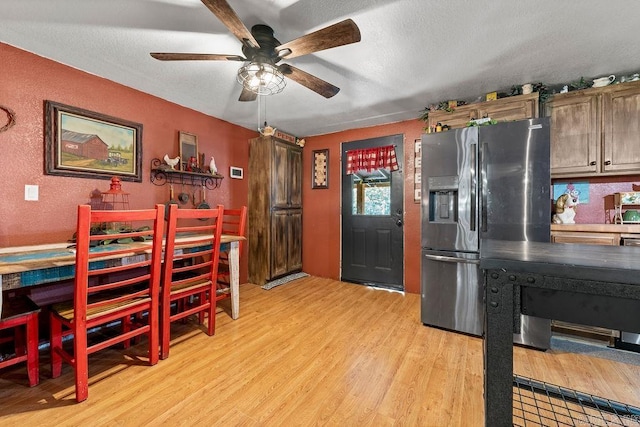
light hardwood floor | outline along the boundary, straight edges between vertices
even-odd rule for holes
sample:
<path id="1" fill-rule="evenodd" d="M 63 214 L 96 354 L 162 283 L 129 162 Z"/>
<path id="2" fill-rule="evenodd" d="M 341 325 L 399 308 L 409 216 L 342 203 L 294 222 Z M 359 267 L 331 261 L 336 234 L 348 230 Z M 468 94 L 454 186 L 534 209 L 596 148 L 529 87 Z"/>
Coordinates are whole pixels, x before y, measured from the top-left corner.
<path id="1" fill-rule="evenodd" d="M 419 295 L 394 293 L 320 278 L 306 278 L 266 291 L 252 284 L 241 285 L 241 316 L 233 322 L 227 313 L 218 313 L 216 336 L 209 337 L 193 323 L 174 327 L 170 357 L 150 368 L 136 358 L 145 353 L 144 344 L 129 350 L 107 349 L 90 357 L 90 384 L 88 401 L 75 404 L 72 371 L 66 364 L 60 378 L 50 380 L 47 356 L 43 355 L 40 386 L 27 388 L 25 368 L 21 366 L 0 371 L 0 426 L 200 425 L 287 426 L 327 425 L 334 426 L 483 426 L 482 340 L 423 326 L 419 316 Z M 558 354 L 515 348 L 515 373 L 640 406 L 640 367 L 575 354 Z"/>

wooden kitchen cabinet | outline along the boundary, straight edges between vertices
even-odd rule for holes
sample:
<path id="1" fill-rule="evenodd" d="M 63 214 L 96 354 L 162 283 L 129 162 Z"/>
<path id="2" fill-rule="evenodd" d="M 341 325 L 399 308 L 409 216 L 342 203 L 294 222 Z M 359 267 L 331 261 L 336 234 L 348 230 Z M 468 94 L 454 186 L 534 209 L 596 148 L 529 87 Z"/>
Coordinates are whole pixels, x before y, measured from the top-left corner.
<path id="1" fill-rule="evenodd" d="M 620 245 L 621 237 L 621 233 L 629 230 L 629 227 L 623 229 L 621 226 L 613 225 L 589 225 L 576 224 L 572 225 L 552 225 L 551 236 L 552 243 L 565 243 L 588 244 L 616 246 Z M 560 333 L 598 339 L 607 340 L 613 345 L 613 339 L 619 336 L 619 331 L 613 330 L 606 328 L 581 325 L 554 320 L 552 320 L 552 330 Z M 561 228 L 570 229 L 566 231 Z"/>
<path id="2" fill-rule="evenodd" d="M 278 210 L 273 212 L 271 236 L 272 236 L 271 267 L 271 277 L 278 277 L 302 269 L 301 245 L 302 229 L 302 214 L 300 209 L 292 209 L 290 210 Z"/>
<path id="3" fill-rule="evenodd" d="M 551 232 L 551 239 L 553 243 L 570 243 L 587 244 L 610 245 L 620 245 L 620 240 L 621 236 L 620 233 L 604 233 L 598 232 L 594 233 L 588 232 Z"/>
<path id="4" fill-rule="evenodd" d="M 464 105 L 458 107 L 452 112 L 441 110 L 429 113 L 429 119 L 428 123 L 432 128 L 438 124 L 447 125 L 452 129 L 459 128 L 464 128 L 470 120 L 478 118 L 477 110 L 473 107 L 476 105 Z"/>
<path id="5" fill-rule="evenodd" d="M 533 93 L 531 94 L 514 96 L 491 101 L 476 103 L 457 107 L 453 112 L 447 112 L 442 110 L 430 112 L 428 123 L 431 126 L 441 123 L 443 125 L 448 125 L 452 128 L 464 128 L 470 120 L 488 117 L 500 122 L 536 118 L 539 116 L 539 93 Z"/>
<path id="6" fill-rule="evenodd" d="M 637 140 L 640 129 L 640 82 L 627 83 L 554 95 L 549 104 L 551 119 L 551 178 L 582 177 L 631 174 L 640 173 L 640 145 Z"/>
<path id="7" fill-rule="evenodd" d="M 296 145 L 270 137 L 260 137 L 249 140 L 249 190 L 247 235 L 248 239 L 249 282 L 262 285 L 268 281 L 287 274 L 302 270 L 302 149 Z"/>
<path id="8" fill-rule="evenodd" d="M 554 96 L 549 105 L 551 116 L 551 171 L 552 177 L 576 174 L 593 174 L 600 171 L 600 121 L 599 97 L 597 93 L 590 93 L 586 91 L 568 93 L 567 97 L 563 94 Z"/>
<path id="9" fill-rule="evenodd" d="M 539 115 L 539 94 L 535 92 L 530 94 L 503 98 L 497 100 L 480 103 L 477 108 L 479 118 L 488 117 L 499 122 L 521 120 L 531 118 L 537 118 Z"/>
<path id="10" fill-rule="evenodd" d="M 272 142 L 273 146 L 273 160 L 272 179 L 271 183 L 273 188 L 272 205 L 273 208 L 300 208 L 302 201 L 301 197 L 302 167 L 302 150 L 298 147 L 286 142 L 282 142 L 274 139 Z"/>
<path id="11" fill-rule="evenodd" d="M 639 82 L 633 82 L 629 84 L 622 84 L 611 86 L 603 93 L 602 102 L 603 110 L 602 114 L 603 122 L 603 143 L 604 173 L 615 173 L 620 172 L 624 173 L 640 171 L 640 86 Z"/>

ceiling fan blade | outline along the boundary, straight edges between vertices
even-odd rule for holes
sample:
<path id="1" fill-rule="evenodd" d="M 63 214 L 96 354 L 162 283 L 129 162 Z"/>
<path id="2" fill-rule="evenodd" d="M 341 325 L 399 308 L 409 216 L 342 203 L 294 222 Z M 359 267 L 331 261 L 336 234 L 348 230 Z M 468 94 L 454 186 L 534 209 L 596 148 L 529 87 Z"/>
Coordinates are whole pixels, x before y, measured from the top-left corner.
<path id="1" fill-rule="evenodd" d="M 280 57 L 288 59 L 327 49 L 358 42 L 361 40 L 360 30 L 353 20 L 348 19 L 308 34 L 278 46 L 276 49 Z"/>
<path id="2" fill-rule="evenodd" d="M 239 101 L 244 102 L 250 101 L 254 101 L 256 100 L 258 95 L 254 92 L 243 87 L 242 91 L 239 98 Z"/>
<path id="3" fill-rule="evenodd" d="M 321 79 L 299 69 L 288 64 L 281 64 L 278 68 L 284 75 L 292 80 L 325 97 L 326 98 L 330 98 L 337 94 L 340 90 L 339 88 Z"/>
<path id="4" fill-rule="evenodd" d="M 251 33 L 242 22 L 226 0 L 200 0 L 243 44 L 255 48 L 259 48 L 259 45 Z"/>
<path id="5" fill-rule="evenodd" d="M 214 54 L 181 53 L 149 53 L 153 58 L 164 61 L 198 60 L 210 60 L 233 61 L 246 61 L 246 59 L 240 56 L 236 55 Z"/>

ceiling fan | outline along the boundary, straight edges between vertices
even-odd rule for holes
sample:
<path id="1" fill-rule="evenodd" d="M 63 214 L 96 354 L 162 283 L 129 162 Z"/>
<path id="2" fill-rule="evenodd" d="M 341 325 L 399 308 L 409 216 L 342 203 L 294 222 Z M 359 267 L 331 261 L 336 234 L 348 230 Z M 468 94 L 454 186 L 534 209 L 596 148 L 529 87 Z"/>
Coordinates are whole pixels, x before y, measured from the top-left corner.
<path id="1" fill-rule="evenodd" d="M 283 59 L 289 59 L 340 46 L 360 42 L 360 31 L 354 21 L 348 19 L 282 44 L 275 38 L 273 29 L 265 24 L 254 25 L 250 32 L 244 25 L 226 0 L 200 0 L 241 42 L 244 57 L 238 55 L 183 53 L 149 53 L 153 58 L 164 61 L 192 60 L 236 61 L 245 62 L 238 72 L 238 81 L 244 86 L 239 101 L 253 101 L 260 95 L 274 94 L 282 91 L 285 85 L 284 76 L 327 98 L 334 96 L 339 92 L 339 88 L 323 80 L 286 63 L 277 64 Z"/>

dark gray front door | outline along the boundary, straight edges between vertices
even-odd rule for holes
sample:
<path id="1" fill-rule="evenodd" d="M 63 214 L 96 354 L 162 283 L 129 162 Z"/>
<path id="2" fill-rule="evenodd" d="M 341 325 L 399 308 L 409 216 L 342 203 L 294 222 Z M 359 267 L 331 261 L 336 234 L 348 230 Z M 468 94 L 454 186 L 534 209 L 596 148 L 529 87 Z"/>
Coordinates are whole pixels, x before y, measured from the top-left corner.
<path id="1" fill-rule="evenodd" d="M 342 258 L 341 280 L 403 290 L 403 223 L 404 219 L 403 202 L 403 135 L 389 136 L 346 143 L 342 145 Z M 345 154 L 350 150 L 388 146 L 394 144 L 399 170 L 391 172 L 382 168 L 372 172 L 360 172 L 347 175 L 346 170 L 347 159 Z"/>

